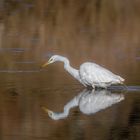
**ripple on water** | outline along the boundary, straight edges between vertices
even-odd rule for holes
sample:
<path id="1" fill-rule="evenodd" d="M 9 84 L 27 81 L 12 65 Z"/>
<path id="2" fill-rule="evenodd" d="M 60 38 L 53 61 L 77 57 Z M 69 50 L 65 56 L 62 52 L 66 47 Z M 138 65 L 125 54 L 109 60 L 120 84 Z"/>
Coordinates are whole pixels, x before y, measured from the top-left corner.
<path id="1" fill-rule="evenodd" d="M 125 91 L 129 92 L 133 91 L 138 92 L 140 91 L 140 86 L 129 86 L 123 85 L 125 86 L 122 85 L 118 85 L 120 86 L 112 86 L 108 88 L 109 90 L 116 91 Z"/>
<path id="2" fill-rule="evenodd" d="M 40 70 L 0 70 L 0 73 L 35 73 L 40 72 Z"/>
<path id="3" fill-rule="evenodd" d="M 21 53 L 26 51 L 30 49 L 27 48 L 0 48 L 0 52 L 8 52 Z"/>

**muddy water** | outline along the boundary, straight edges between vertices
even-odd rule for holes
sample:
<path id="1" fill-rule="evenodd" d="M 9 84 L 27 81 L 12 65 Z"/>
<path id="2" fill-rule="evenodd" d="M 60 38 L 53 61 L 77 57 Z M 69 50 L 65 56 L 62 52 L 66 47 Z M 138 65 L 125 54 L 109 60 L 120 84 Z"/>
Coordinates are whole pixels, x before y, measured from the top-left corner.
<path id="1" fill-rule="evenodd" d="M 76 106 L 71 109 L 68 116 L 58 119 L 57 121 L 50 118 L 47 113 L 42 110 L 41 106 L 44 106 L 56 112 L 63 112 L 64 105 L 65 105 L 77 96 L 82 93 L 84 88 L 80 85 L 75 80 L 71 78 L 65 73 L 59 72 L 55 72 L 55 70 L 53 75 L 47 74 L 53 71 L 51 69 L 47 69 L 49 70 L 39 71 L 23 71 L 11 73 L 7 72 L 0 73 L 1 80 L 0 83 L 0 121 L 1 119 L 0 128 L 0 136 L 2 140 L 21 139 L 40 139 L 38 140 L 47 139 L 98 139 L 102 140 L 107 139 L 139 139 L 140 117 L 140 86 L 127 86 L 127 89 L 122 89 L 122 87 L 117 87 L 110 89 L 106 96 L 112 97 L 113 95 L 121 96 L 118 98 L 124 97 L 124 99 L 117 103 L 117 102 L 110 106 L 103 109 L 96 113 L 86 114 L 80 110 L 80 105 Z M 96 108 L 104 101 L 95 99 L 98 101 L 93 107 Z M 100 92 L 97 92 L 96 95 L 100 95 Z M 104 98 L 102 99 L 105 101 L 108 99 Z M 93 93 L 87 93 L 90 94 L 95 94 Z M 106 93 L 102 93 L 103 95 Z"/>
<path id="2" fill-rule="evenodd" d="M 98 0 L 100 1 L 91 0 L 76 2 L 72 0 L 62 1 L 57 2 L 52 0 L 42 1 L 37 0 L 33 1 L 25 1 L 21 0 L 13 1 L 7 1 L 1 0 L 0 3 L 0 140 L 36 139 L 41 140 L 69 140 L 73 139 L 88 140 L 94 139 L 99 140 L 120 140 L 124 139 L 131 140 L 136 140 L 140 139 L 140 46 L 140 22 L 139 1 L 108 1 Z M 79 65 L 86 61 L 93 61 L 103 66 L 126 79 L 126 87 L 112 87 L 105 91 L 85 91 L 83 86 L 70 76 L 63 68 L 63 64 L 59 63 L 53 64 L 43 70 L 39 68 L 52 54 L 59 54 L 69 57 L 72 66 L 78 69 Z M 81 103 L 89 98 L 95 103 L 91 110 L 82 109 Z M 57 121 L 53 120 L 40 106 L 44 106 L 54 111 L 59 117 Z M 63 113 L 63 108 L 72 104 L 69 114 L 60 117 Z M 73 100 L 78 98 L 78 103 L 73 106 Z M 109 99 L 108 104 L 103 103 Z M 87 103 L 86 106 L 92 105 Z"/>

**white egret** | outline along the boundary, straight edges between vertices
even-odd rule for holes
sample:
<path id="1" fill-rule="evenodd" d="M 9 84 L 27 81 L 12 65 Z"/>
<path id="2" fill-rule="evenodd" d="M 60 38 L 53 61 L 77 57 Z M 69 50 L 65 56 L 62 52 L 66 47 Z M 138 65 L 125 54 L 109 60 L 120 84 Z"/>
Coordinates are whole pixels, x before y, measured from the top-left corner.
<path id="1" fill-rule="evenodd" d="M 43 106 L 42 109 L 46 112 L 47 112 L 50 118 L 54 120 L 57 120 L 66 118 L 69 114 L 70 109 L 74 107 L 79 106 L 80 111 L 85 114 L 88 115 L 93 114 L 112 105 L 117 103 L 123 100 L 124 99 L 124 95 L 122 94 L 116 94 L 112 93 L 111 95 L 111 91 L 103 89 L 104 90 L 86 90 L 88 89 L 84 90 L 79 94 L 76 96 L 71 100 L 64 106 L 64 111 L 61 113 L 54 112 L 50 110 Z"/>
<path id="2" fill-rule="evenodd" d="M 112 72 L 97 64 L 89 62 L 86 62 L 81 65 L 79 70 L 75 69 L 70 66 L 69 60 L 65 57 L 58 55 L 54 55 L 49 59 L 50 60 L 41 67 L 43 67 L 47 66 L 49 64 L 53 63 L 57 61 L 60 61 L 64 63 L 64 69 L 67 71 L 76 79 L 82 84 L 86 87 L 91 86 L 94 88 L 97 87 L 106 88 L 111 85 L 114 84 L 123 84 L 124 80 L 123 78 L 117 75 L 112 73 Z"/>

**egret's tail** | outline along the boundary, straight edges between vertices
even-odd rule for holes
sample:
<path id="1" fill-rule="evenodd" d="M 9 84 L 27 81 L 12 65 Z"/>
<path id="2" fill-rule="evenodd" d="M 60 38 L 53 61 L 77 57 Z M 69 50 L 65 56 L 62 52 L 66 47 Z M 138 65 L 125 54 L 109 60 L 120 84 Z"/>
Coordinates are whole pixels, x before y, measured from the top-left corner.
<path id="1" fill-rule="evenodd" d="M 122 78 L 123 77 L 118 76 L 120 81 L 120 85 L 121 83 L 124 87 L 127 92 L 127 87 L 124 82 L 126 80 Z"/>
<path id="2" fill-rule="evenodd" d="M 119 79 L 121 84 L 123 84 L 125 80 L 126 79 L 121 78 L 123 77 L 118 76 Z"/>

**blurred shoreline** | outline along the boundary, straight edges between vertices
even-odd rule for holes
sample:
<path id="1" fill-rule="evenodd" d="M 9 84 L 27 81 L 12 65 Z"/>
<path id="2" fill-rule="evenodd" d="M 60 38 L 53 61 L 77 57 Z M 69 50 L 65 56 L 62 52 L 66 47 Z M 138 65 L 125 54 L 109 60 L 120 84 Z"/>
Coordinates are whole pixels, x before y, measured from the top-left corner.
<path id="1" fill-rule="evenodd" d="M 0 24 L 0 56 L 1 62 L 0 67 L 4 69 L 17 68 L 17 64 L 13 64 L 16 60 L 25 61 L 36 61 L 40 64 L 47 60 L 50 54 L 60 54 L 66 56 L 70 59 L 72 65 L 78 68 L 80 64 L 86 61 L 92 61 L 101 65 L 121 75 L 126 79 L 129 79 L 133 75 L 137 75 L 140 79 L 139 75 L 140 65 L 140 60 L 138 59 L 140 56 L 140 25 L 140 12 L 139 8 L 140 2 L 136 0 L 132 1 L 111 0 L 107 1 L 99 0 L 98 1 L 94 0 L 76 0 L 62 0 L 58 1 L 54 0 L 40 0 L 25 0 L 2 0 L 0 8 L 2 12 L 0 16 L 1 17 Z M 22 51 L 4 51 L 10 48 L 17 50 L 24 50 Z"/>

